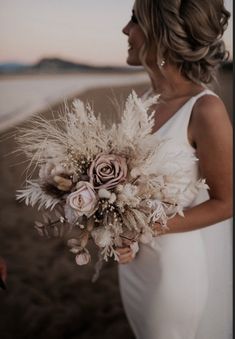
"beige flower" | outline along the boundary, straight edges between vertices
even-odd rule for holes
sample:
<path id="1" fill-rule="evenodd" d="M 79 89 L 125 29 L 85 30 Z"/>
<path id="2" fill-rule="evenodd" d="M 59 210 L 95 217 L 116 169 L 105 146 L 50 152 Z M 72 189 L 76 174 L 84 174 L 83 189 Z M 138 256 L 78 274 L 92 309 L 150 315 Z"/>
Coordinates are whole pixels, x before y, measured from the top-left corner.
<path id="1" fill-rule="evenodd" d="M 126 205 L 133 207 L 135 207 L 139 205 L 140 201 L 140 199 L 138 195 L 138 187 L 129 183 L 128 183 L 123 186 L 121 193 L 120 192 L 117 196 L 117 205 L 120 207 L 122 207 Z"/>
<path id="2" fill-rule="evenodd" d="M 72 208 L 77 215 L 79 217 L 83 215 L 87 216 L 88 217 L 92 215 L 96 209 L 98 200 L 98 198 L 94 190 L 92 185 L 88 182 L 82 182 L 82 181 L 77 184 L 77 190 L 74 192 L 68 195 L 66 203 L 68 207 Z"/>
<path id="3" fill-rule="evenodd" d="M 90 178 L 90 181 L 93 185 L 95 189 L 105 188 L 106 189 L 110 189 L 115 187 L 121 182 L 125 181 L 127 174 L 127 168 L 126 159 L 118 155 L 112 154 L 100 154 L 95 158 L 90 167 L 88 174 Z"/>
<path id="4" fill-rule="evenodd" d="M 99 198 L 104 199 L 110 199 L 111 195 L 111 192 L 103 188 L 99 189 L 98 192 Z"/>
<path id="5" fill-rule="evenodd" d="M 58 188 L 59 190 L 64 191 L 68 191 L 71 189 L 72 185 L 71 174 L 72 176 L 73 172 L 61 164 L 55 164 L 51 162 L 46 162 L 48 163 L 43 164 L 40 169 L 39 172 L 39 177 L 42 182 L 48 184 L 52 185 Z"/>
<path id="6" fill-rule="evenodd" d="M 112 241 L 112 235 L 110 231 L 110 230 L 103 228 L 105 227 L 99 227 L 101 228 L 94 229 L 91 233 L 94 240 L 97 246 L 102 248 L 107 246 L 111 245 Z"/>

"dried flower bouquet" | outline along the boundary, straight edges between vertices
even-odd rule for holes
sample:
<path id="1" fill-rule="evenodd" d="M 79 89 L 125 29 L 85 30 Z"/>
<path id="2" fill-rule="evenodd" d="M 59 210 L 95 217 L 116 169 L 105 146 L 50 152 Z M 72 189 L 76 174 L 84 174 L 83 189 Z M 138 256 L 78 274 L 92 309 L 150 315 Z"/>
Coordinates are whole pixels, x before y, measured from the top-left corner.
<path id="1" fill-rule="evenodd" d="M 38 169 L 38 177 L 26 179 L 26 188 L 17 191 L 17 200 L 24 200 L 27 205 L 36 206 L 42 211 L 43 221 L 35 221 L 35 227 L 41 235 L 61 235 L 65 230 L 74 235 L 67 243 L 76 257 L 77 265 L 87 264 L 91 259 L 87 246 L 90 239 L 97 245 L 100 252 L 100 258 L 106 260 L 111 257 L 118 261 L 117 247 L 122 246 L 124 239 L 130 239 L 134 242 L 132 247 L 138 250 L 138 242 L 147 243 L 152 242 L 155 235 L 152 225 L 158 221 L 163 229 L 167 227 L 167 220 L 177 213 L 183 216 L 183 210 L 195 197 L 199 190 L 208 188 L 204 180 L 192 180 L 191 172 L 193 164 L 197 160 L 186 145 L 177 145 L 174 140 L 157 140 L 156 135 L 152 133 L 155 112 L 149 112 L 151 106 L 158 101 L 158 96 L 152 97 L 146 100 L 141 100 L 133 90 L 127 99 L 120 123 L 113 124 L 110 129 L 104 125 L 100 116 L 96 116 L 90 105 L 85 105 L 79 100 L 74 100 L 72 111 L 67 111 L 55 121 L 48 121 L 38 117 L 32 124 L 31 128 L 22 130 L 18 139 L 21 149 L 26 155 L 34 167 Z"/>

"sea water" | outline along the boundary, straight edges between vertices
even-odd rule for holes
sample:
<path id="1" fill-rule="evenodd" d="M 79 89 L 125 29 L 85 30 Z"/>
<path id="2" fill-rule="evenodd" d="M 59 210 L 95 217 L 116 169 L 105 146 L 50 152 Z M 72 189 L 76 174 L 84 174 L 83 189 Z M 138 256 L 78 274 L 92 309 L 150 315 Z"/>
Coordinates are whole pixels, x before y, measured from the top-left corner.
<path id="1" fill-rule="evenodd" d="M 128 85 L 141 83 L 149 80 L 145 73 L 131 73 L 129 74 L 75 74 L 57 75 L 53 74 L 37 75 L 24 75 L 4 77 L 0 78 L 0 130 L 2 131 L 17 124 L 30 116 L 40 112 L 48 108 L 49 109 L 55 104 L 64 101 L 92 88 L 103 87 L 108 87 L 120 85 Z"/>

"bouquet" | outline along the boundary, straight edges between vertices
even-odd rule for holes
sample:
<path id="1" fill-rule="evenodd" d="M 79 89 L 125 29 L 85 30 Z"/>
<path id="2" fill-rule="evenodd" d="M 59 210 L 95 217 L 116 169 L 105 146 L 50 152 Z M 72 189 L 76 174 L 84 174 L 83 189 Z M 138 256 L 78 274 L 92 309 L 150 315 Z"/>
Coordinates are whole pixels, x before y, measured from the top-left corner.
<path id="1" fill-rule="evenodd" d="M 191 175 L 192 167 L 197 160 L 186 145 L 177 145 L 173 139 L 157 140 L 155 135 L 151 133 L 154 125 L 154 112 L 149 112 L 151 106 L 158 101 L 159 96 L 155 96 L 142 101 L 134 91 L 128 96 L 120 121 L 107 127 L 102 120 L 100 115 L 96 115 L 89 104 L 85 104 L 77 99 L 73 101 L 72 110 L 68 109 L 56 119 L 49 121 L 39 117 L 34 120 L 30 128 L 21 130 L 18 140 L 20 144 L 20 148 L 26 155 L 30 162 L 29 166 L 37 170 L 37 175 L 31 175 L 26 178 L 26 187 L 17 191 L 17 199 L 25 201 L 26 205 L 36 206 L 42 213 L 42 221 L 35 221 L 35 227 L 40 235 L 55 236 L 66 234 L 72 235 L 68 242 L 71 252 L 75 254 L 77 265 L 85 265 L 92 259 L 88 249 L 88 244 L 91 240 L 98 248 L 100 258 L 99 262 L 113 258 L 118 261 L 118 255 L 116 248 L 122 246 L 126 239 L 131 240 L 134 248 L 137 252 L 139 243 L 151 243 L 156 235 L 153 229 L 154 223 L 159 222 L 163 231 L 167 226 L 167 220 L 177 214 L 183 215 L 183 209 L 193 200 L 200 189 L 208 189 L 205 180 L 193 180 Z"/>

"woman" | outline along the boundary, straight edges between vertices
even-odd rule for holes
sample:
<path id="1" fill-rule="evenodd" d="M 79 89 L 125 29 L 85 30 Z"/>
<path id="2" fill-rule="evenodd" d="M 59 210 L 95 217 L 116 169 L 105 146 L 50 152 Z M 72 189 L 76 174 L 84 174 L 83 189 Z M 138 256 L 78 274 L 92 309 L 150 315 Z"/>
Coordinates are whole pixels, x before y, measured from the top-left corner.
<path id="1" fill-rule="evenodd" d="M 232 134 L 231 125 L 224 105 L 220 98 L 205 86 L 212 81 L 214 71 L 219 63 L 227 59 L 227 53 L 221 38 L 227 26 L 229 12 L 224 8 L 223 0 L 135 0 L 132 18 L 122 31 L 128 38 L 129 45 L 127 63 L 131 65 L 143 65 L 150 76 L 152 88 L 145 96 L 161 93 L 161 99 L 156 106 L 156 122 L 154 132 L 156 139 L 174 138 L 177 143 L 186 143 L 199 160 L 195 165 L 193 176 L 205 178 L 210 188 L 209 194 L 201 192 L 193 203 L 185 209 L 185 218 L 178 216 L 168 221 L 168 231 L 156 237 L 154 246 L 142 245 L 135 258 L 129 244 L 119 249 L 120 260 L 119 274 L 121 293 L 126 314 L 137 339 L 229 339 L 232 335 L 231 309 L 232 287 L 231 265 L 232 259 L 231 240 L 232 190 L 231 158 L 232 150 Z M 160 226 L 156 223 L 155 228 L 160 232 Z"/>

